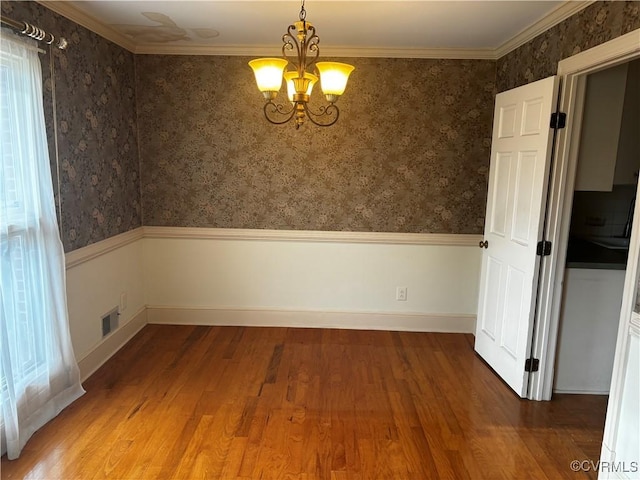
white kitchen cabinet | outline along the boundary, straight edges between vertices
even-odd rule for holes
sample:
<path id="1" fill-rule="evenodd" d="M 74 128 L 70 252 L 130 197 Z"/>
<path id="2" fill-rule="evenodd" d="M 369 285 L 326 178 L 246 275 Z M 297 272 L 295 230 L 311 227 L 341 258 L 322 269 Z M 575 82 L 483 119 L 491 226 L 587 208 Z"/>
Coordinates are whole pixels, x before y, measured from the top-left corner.
<path id="1" fill-rule="evenodd" d="M 575 184 L 575 190 L 584 191 L 611 191 L 613 187 L 615 170 L 618 153 L 618 146 L 622 120 L 627 78 L 628 64 L 621 65 L 588 75 L 587 81 L 580 139 L 580 149 L 578 153 L 578 163 Z"/>
<path id="2" fill-rule="evenodd" d="M 624 101 L 618 146 L 614 178 L 614 185 L 635 185 L 638 179 L 638 172 L 640 168 L 640 59 L 628 64 L 628 69 Z"/>
<path id="3" fill-rule="evenodd" d="M 625 275 L 625 270 L 614 270 L 570 268 L 565 270 L 565 280 L 563 292 L 563 304 L 560 321 L 560 328 L 556 361 L 554 392 L 564 393 L 604 394 L 609 393 Z"/>

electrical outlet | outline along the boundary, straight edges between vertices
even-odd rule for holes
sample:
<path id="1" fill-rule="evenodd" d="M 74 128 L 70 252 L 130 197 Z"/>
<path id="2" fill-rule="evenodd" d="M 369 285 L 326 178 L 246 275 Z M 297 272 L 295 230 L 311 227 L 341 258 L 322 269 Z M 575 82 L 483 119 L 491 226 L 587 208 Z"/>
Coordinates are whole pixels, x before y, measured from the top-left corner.
<path id="1" fill-rule="evenodd" d="M 406 301 L 407 299 L 407 287 L 402 287 L 398 286 L 396 290 L 396 300 L 399 301 Z"/>
<path id="2" fill-rule="evenodd" d="M 126 310 L 127 306 L 127 294 L 126 292 L 122 292 L 120 298 L 120 310 L 121 312 Z"/>

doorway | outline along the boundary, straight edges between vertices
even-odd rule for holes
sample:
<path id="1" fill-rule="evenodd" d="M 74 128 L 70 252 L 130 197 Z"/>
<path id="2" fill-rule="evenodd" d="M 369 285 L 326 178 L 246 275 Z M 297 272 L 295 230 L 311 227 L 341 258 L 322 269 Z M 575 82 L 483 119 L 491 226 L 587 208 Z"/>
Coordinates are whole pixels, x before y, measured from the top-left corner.
<path id="1" fill-rule="evenodd" d="M 558 75 L 562 83 L 559 110 L 567 114 L 566 129 L 560 130 L 556 143 L 556 159 L 553 164 L 549 185 L 549 198 L 545 223 L 546 232 L 545 239 L 553 245 L 550 256 L 544 258 L 540 274 L 541 281 L 537 296 L 538 309 L 532 348 L 532 356 L 540 360 L 540 370 L 532 375 L 528 397 L 533 400 L 550 400 L 553 391 L 560 318 L 572 213 L 582 122 L 585 105 L 584 100 L 588 75 L 635 60 L 640 59 L 640 31 L 634 31 L 562 61 L 558 64 Z M 620 372 L 615 369 L 626 348 L 621 348 L 621 337 L 626 331 L 626 327 L 619 332 L 615 351 L 614 374 L 611 396 L 619 385 Z M 624 282 L 625 291 L 622 308 L 617 315 L 619 325 L 627 321 L 628 291 L 633 281 L 629 274 L 634 272 L 627 271 Z M 631 245 L 633 251 L 637 228 L 632 231 Z"/>
<path id="2" fill-rule="evenodd" d="M 569 230 L 556 356 L 553 393 L 560 393 L 609 395 L 631 231 L 640 162 L 640 96 L 635 86 L 640 84 L 640 60 L 635 60 L 586 75 L 585 95 Z"/>
<path id="3" fill-rule="evenodd" d="M 523 364 L 528 387 L 526 397 L 532 400 L 551 400 L 553 388 L 563 289 L 571 223 L 585 94 L 588 75 L 619 65 L 640 59 L 640 28 L 598 46 L 561 61 L 558 66 L 558 77 L 562 85 L 558 108 L 560 113 L 551 116 L 552 128 L 559 128 L 555 143 L 556 158 L 544 187 L 548 187 L 548 196 L 544 212 L 542 238 L 538 237 L 537 254 L 541 257 L 538 288 L 524 292 L 535 304 L 535 321 L 527 324 L 533 331 L 529 358 Z M 633 214 L 635 226 L 627 225 L 630 231 L 629 246 L 622 300 L 617 316 L 618 329 L 600 460 L 604 463 L 629 461 L 637 465 L 638 438 L 637 434 L 640 423 L 637 401 L 640 388 L 640 302 L 635 295 L 640 292 L 640 208 L 629 206 L 629 215 Z M 495 316 L 488 316 L 481 306 L 483 295 L 489 296 L 482 288 L 482 279 L 476 333 L 490 323 Z M 494 136 L 500 125 L 513 125 L 518 115 L 510 115 L 512 121 L 494 122 Z M 508 117 L 509 106 L 502 107 L 500 120 Z M 489 242 L 485 240 L 479 245 L 486 250 Z M 483 252 L 483 271 L 485 258 L 489 256 Z M 492 198 L 490 177 L 489 198 Z M 495 336 L 504 344 L 503 337 Z M 528 123 L 522 122 L 522 131 Z M 496 98 L 496 110 L 500 107 Z M 494 154 L 492 143 L 492 163 Z"/>

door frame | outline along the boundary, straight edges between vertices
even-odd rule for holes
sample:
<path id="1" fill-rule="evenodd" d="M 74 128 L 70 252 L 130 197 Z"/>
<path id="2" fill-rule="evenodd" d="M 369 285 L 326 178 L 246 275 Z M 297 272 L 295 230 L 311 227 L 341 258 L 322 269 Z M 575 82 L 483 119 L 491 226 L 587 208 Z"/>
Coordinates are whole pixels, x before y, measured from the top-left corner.
<path id="1" fill-rule="evenodd" d="M 538 293 L 538 316 L 535 322 L 532 350 L 534 357 L 540 359 L 540 370 L 531 375 L 528 398 L 532 400 L 551 400 L 552 393 L 563 284 L 574 188 L 587 74 L 608 68 L 640 57 L 640 28 L 610 41 L 560 61 L 558 65 L 560 88 L 559 110 L 567 114 L 566 128 L 558 131 L 555 148 L 556 158 L 551 167 L 546 224 L 546 239 L 552 242 L 553 248 L 550 256 L 543 258 L 540 274 L 540 287 Z"/>

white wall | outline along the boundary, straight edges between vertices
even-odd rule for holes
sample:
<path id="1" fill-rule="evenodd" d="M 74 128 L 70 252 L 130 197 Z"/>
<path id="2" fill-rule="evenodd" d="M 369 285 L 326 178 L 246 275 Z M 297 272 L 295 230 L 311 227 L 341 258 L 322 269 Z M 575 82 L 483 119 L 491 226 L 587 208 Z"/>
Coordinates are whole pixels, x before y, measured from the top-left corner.
<path id="1" fill-rule="evenodd" d="M 625 479 L 627 480 L 640 478 L 640 459 L 638 455 L 640 451 L 640 409 L 638 409 L 638 400 L 640 396 L 640 329 L 636 327 L 631 329 L 627 338 L 628 345 L 624 368 L 624 377 L 620 392 L 619 403 L 619 422 L 612 450 L 615 454 L 615 459 L 619 467 L 623 467 L 625 471 L 620 472 L 616 475 L 610 475 L 611 478 Z M 607 447 L 606 439 L 603 443 L 603 448 Z"/>
<path id="2" fill-rule="evenodd" d="M 76 358 L 79 362 L 82 378 L 86 378 L 146 324 L 142 262 L 142 228 L 126 233 L 72 252 L 66 255 L 67 271 L 67 298 L 71 336 Z M 127 307 L 120 312 L 119 328 L 102 339 L 102 317 L 115 307 L 119 307 L 122 292 L 127 294 Z"/>
<path id="3" fill-rule="evenodd" d="M 335 232 L 297 232 L 143 227 L 72 252 L 67 255 L 67 294 L 72 341 L 83 379 L 95 371 L 147 323 L 224 325 L 263 325 L 386 329 L 424 331 L 474 332 L 481 252 L 477 245 L 479 236 L 469 235 L 387 234 Z M 119 328 L 102 339 L 102 317 L 120 304 L 122 292 L 127 296 L 126 308 L 120 311 Z M 397 286 L 407 287 L 407 301 L 396 301 Z"/>
<path id="4" fill-rule="evenodd" d="M 161 235 L 145 238 L 143 252 L 149 322 L 182 323 L 229 324 L 249 322 L 254 325 L 276 324 L 290 325 L 291 319 L 283 319 L 288 312 L 295 312 L 299 319 L 295 326 L 334 326 L 348 328 L 394 328 L 406 330 L 473 331 L 476 312 L 481 253 L 475 236 L 447 236 L 441 241 L 429 242 L 430 235 L 415 235 L 416 243 L 426 239 L 428 244 L 401 244 L 379 243 L 376 234 L 359 234 L 356 239 L 342 239 L 339 232 L 327 232 L 311 239 L 297 237 L 294 231 L 267 239 L 252 237 L 250 233 L 244 238 L 226 238 L 211 230 L 211 235 L 181 236 L 180 229 L 174 229 L 169 236 L 165 228 Z M 407 301 L 396 301 L 397 286 L 407 287 Z M 369 319 L 360 317 L 354 322 L 353 314 L 369 314 Z M 239 311 L 249 312 L 232 318 Z M 460 237 L 472 237 L 461 243 Z"/>

